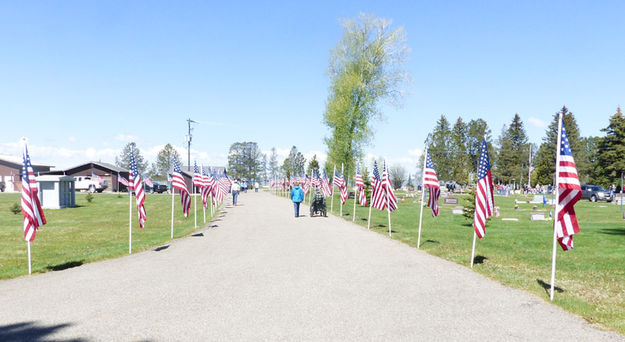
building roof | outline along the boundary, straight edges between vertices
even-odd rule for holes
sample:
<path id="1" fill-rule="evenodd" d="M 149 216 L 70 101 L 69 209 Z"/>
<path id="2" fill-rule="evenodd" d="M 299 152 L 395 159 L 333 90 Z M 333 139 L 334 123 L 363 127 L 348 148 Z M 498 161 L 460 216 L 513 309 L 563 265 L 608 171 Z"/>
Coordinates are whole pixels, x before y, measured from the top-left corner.
<path id="1" fill-rule="evenodd" d="M 75 169 L 77 169 L 89 164 L 97 165 L 101 167 L 109 170 L 113 172 L 129 172 L 129 170 L 117 166 L 109 163 L 97 161 L 91 161 L 86 163 L 85 163 L 74 166 L 66 169 L 65 172 Z"/>
<path id="2" fill-rule="evenodd" d="M 17 168 L 21 168 L 22 166 L 23 161 L 22 157 L 16 157 L 9 155 L 0 155 L 0 161 L 3 161 L 7 163 L 16 165 Z M 31 159 L 31 163 L 33 167 L 46 167 L 51 168 L 55 166 L 43 164 L 33 164 Z"/>

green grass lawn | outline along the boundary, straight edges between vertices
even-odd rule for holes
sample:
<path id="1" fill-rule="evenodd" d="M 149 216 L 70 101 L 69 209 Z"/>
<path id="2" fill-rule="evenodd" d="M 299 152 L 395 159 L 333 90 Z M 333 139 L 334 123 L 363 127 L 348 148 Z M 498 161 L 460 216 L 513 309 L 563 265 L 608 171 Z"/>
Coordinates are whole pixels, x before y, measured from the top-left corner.
<path id="1" fill-rule="evenodd" d="M 606 203 L 593 203 L 581 199 L 575 207 L 581 232 L 574 236 L 574 250 L 563 252 L 558 245 L 555 304 L 582 317 L 592 323 L 597 323 L 625 335 L 625 222 L 619 206 Z M 518 196 L 514 197 L 495 197 L 495 205 L 501 207 L 501 217 L 488 220 L 485 237 L 476 243 L 476 258 L 479 262 L 474 265 L 474 270 L 505 285 L 525 290 L 548 301 L 551 270 L 552 242 L 552 221 L 529 221 L 534 204 L 520 204 L 516 212 L 514 199 L 529 200 L 531 196 Z M 469 267 L 473 235 L 472 224 L 461 215 L 451 215 L 452 206 L 445 206 L 441 197 L 440 217 L 433 218 L 429 208 L 425 207 L 420 248 L 428 253 Z M 417 241 L 420 198 L 407 198 L 399 203 L 399 209 L 392 213 L 392 238 L 416 247 Z M 388 236 L 388 222 L 386 213 L 373 208 L 371 229 Z M 367 223 L 368 208 L 357 206 L 356 222 L 366 227 Z M 345 219 L 352 221 L 353 200 L 349 199 L 342 210 Z M 338 195 L 334 200 L 334 213 L 338 215 Z M 518 218 L 518 222 L 501 220 L 503 218 Z M 548 212 L 538 203 L 538 210 L 545 210 L 548 217 Z M 331 203 L 327 198 L 328 211 Z M 460 206 L 465 202 L 460 198 Z"/>
<path id="2" fill-rule="evenodd" d="M 77 207 L 57 210 L 44 210 L 48 223 L 38 230 L 35 241 L 31 243 L 32 273 L 39 273 L 76 266 L 89 262 L 121 256 L 128 254 L 128 216 L 129 200 L 127 194 L 95 194 L 92 202 L 88 204 L 85 194 L 76 194 Z M 23 238 L 23 216 L 21 212 L 15 216 L 9 209 L 12 204 L 19 202 L 19 194 L 2 193 L 0 197 L 0 279 L 7 279 L 28 274 L 26 243 Z M 136 210 L 133 198 L 133 220 L 132 249 L 133 253 L 148 249 L 170 240 L 171 208 L 171 195 L 163 194 L 147 194 L 145 205 L 147 216 L 145 229 L 139 228 Z M 180 202 L 180 197 L 176 194 L 175 201 L 174 226 L 174 238 L 185 236 L 194 231 L 193 202 L 189 218 L 183 218 Z M 198 227 L 203 226 L 203 217 L 200 198 L 198 198 Z M 207 211 L 207 222 L 211 219 Z"/>

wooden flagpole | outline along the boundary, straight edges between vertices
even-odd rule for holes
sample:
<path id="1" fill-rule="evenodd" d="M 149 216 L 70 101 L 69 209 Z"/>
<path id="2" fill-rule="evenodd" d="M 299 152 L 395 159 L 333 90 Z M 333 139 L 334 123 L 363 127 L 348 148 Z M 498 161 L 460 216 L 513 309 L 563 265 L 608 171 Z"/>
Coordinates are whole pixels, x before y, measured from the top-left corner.
<path id="1" fill-rule="evenodd" d="M 333 208 L 334 190 L 334 179 L 336 172 L 336 165 L 334 165 L 333 173 L 332 176 L 333 176 L 332 181 L 332 189 L 331 206 L 331 212 L 333 212 Z"/>
<path id="2" fill-rule="evenodd" d="M 389 236 L 392 237 L 391 220 L 390 202 L 389 199 L 389 193 L 388 189 L 385 189 L 386 198 L 387 212 L 388 216 Z M 386 180 L 388 180 L 389 175 L 388 175 L 386 167 L 386 161 L 384 161 L 384 173 L 386 173 Z M 382 188 L 386 185 L 382 183 Z M 387 183 L 386 186 L 390 186 L 390 181 L 388 185 Z"/>
<path id="3" fill-rule="evenodd" d="M 427 147 L 425 148 L 424 157 L 423 169 L 422 178 L 422 190 L 421 203 L 420 214 L 418 232 L 418 236 L 417 247 L 419 250 L 420 244 L 421 233 L 422 225 L 422 219 L 424 202 L 425 190 L 424 182 L 425 180 L 425 172 L 427 160 Z"/>
<path id="4" fill-rule="evenodd" d="M 171 189 L 172 193 L 171 210 L 171 237 L 173 240 L 174 226 L 174 202 L 175 190 L 173 186 L 173 181 Z"/>
<path id="5" fill-rule="evenodd" d="M 556 162 L 555 179 L 554 190 L 556 191 L 555 196 L 555 200 L 554 204 L 555 206 L 553 222 L 553 237 L 552 260 L 552 268 L 550 286 L 550 300 L 553 301 L 554 295 L 554 288 L 556 268 L 557 243 L 557 233 L 556 228 L 558 223 L 559 207 L 559 190 L 558 186 L 559 182 L 560 158 L 561 138 L 562 115 L 560 112 L 558 122 L 558 130 L 556 147 Z"/>

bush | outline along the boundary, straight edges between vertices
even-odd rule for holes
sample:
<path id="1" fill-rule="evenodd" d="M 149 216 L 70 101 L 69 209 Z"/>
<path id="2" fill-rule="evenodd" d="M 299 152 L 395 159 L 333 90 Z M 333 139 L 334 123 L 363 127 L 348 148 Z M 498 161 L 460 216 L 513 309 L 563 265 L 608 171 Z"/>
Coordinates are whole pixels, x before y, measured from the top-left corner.
<path id="1" fill-rule="evenodd" d="M 93 194 L 89 193 L 88 193 L 85 198 L 86 198 L 86 200 L 90 203 L 92 202 L 94 198 Z"/>
<path id="2" fill-rule="evenodd" d="M 16 215 L 21 212 L 21 207 L 19 203 L 18 202 L 14 202 L 13 205 L 10 206 L 10 211 L 14 214 Z"/>

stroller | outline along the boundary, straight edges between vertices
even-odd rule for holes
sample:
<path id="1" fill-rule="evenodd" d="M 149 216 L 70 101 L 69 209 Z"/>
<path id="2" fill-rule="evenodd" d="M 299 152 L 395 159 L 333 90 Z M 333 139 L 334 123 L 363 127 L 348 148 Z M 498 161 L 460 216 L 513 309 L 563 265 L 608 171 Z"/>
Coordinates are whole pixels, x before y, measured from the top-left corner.
<path id="1" fill-rule="evenodd" d="M 327 217 L 326 205 L 324 196 L 323 195 L 319 189 L 315 189 L 315 193 L 313 199 L 313 200 L 310 206 L 310 217 L 313 217 L 316 213 L 320 216 Z"/>

